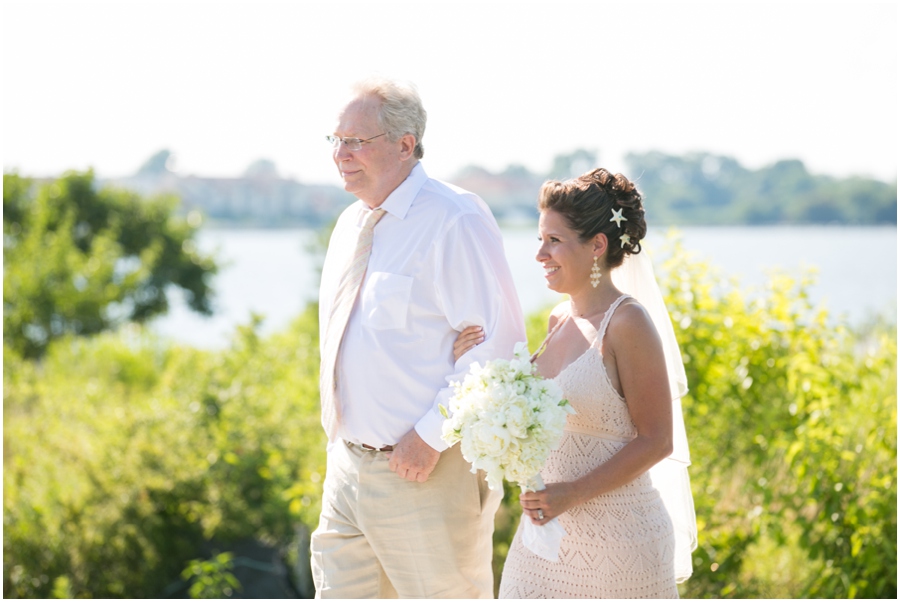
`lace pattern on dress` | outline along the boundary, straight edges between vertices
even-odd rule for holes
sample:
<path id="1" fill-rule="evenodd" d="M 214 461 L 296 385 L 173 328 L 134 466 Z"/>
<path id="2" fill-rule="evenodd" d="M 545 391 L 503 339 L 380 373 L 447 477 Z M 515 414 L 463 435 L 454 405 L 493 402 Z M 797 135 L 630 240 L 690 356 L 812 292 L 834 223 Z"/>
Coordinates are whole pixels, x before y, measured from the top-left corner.
<path id="1" fill-rule="evenodd" d="M 630 483 L 573 508 L 558 518 L 567 533 L 562 542 L 559 562 L 550 562 L 531 553 L 521 544 L 521 524 L 508 554 L 500 587 L 500 598 L 645 598 L 677 597 L 674 573 L 674 538 L 672 524 L 658 493 L 645 473 Z M 624 294 L 609 307 L 590 346 L 583 355 L 564 368 L 555 379 L 578 414 L 568 416 L 566 431 L 558 448 L 552 452 L 542 472 L 543 481 L 550 483 L 577 479 L 608 460 L 637 435 L 625 401 L 612 386 L 603 364 L 602 341 L 613 313 L 628 296 Z"/>

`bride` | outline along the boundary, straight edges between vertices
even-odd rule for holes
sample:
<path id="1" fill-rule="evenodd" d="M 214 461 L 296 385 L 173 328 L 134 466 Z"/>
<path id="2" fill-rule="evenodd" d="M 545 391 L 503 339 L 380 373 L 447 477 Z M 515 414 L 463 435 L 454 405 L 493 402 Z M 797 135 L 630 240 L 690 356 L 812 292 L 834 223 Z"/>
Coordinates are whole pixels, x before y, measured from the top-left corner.
<path id="1" fill-rule="evenodd" d="M 626 177 L 597 168 L 571 181 L 546 181 L 540 192 L 540 246 L 536 258 L 544 267 L 548 288 L 570 296 L 550 314 L 547 337 L 533 359 L 541 376 L 554 379 L 578 414 L 569 416 L 565 434 L 541 473 L 547 489 L 520 495 L 523 515 L 504 567 L 500 587 L 500 598 L 593 598 L 678 597 L 676 584 L 691 575 L 690 553 L 696 546 L 696 528 L 686 469 L 689 462 L 679 399 L 687 391 L 683 367 L 671 325 L 646 257 L 638 259 L 646 229 L 641 195 Z M 542 526 L 556 517 L 565 530 L 557 563 L 530 552 L 522 543 L 525 519 Z M 456 359 L 479 342 L 485 333 L 477 326 L 462 331 L 453 350 Z"/>

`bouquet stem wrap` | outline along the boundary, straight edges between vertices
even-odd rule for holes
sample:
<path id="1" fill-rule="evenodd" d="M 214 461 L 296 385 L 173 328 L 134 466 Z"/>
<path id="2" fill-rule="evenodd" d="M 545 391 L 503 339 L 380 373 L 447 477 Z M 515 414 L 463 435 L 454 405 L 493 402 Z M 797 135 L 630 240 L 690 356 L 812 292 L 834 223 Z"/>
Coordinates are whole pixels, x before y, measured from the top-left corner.
<path id="1" fill-rule="evenodd" d="M 523 545 L 533 553 L 548 561 L 557 562 L 559 558 L 559 551 L 562 538 L 568 534 L 556 518 L 543 525 L 536 525 L 527 517 L 523 516 Z M 546 488 L 541 476 L 537 474 L 525 484 L 519 484 L 524 491 L 540 491 Z"/>

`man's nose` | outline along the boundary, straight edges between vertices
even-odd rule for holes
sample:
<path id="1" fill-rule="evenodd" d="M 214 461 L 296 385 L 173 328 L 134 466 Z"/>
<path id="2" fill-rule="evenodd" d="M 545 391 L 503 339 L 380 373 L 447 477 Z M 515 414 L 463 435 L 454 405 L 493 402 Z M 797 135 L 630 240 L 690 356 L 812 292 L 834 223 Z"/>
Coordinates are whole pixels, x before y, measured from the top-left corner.
<path id="1" fill-rule="evenodd" d="M 348 150 L 347 145 L 339 141 L 333 151 L 333 156 L 336 161 L 340 161 L 348 159 L 352 154 L 352 152 Z"/>

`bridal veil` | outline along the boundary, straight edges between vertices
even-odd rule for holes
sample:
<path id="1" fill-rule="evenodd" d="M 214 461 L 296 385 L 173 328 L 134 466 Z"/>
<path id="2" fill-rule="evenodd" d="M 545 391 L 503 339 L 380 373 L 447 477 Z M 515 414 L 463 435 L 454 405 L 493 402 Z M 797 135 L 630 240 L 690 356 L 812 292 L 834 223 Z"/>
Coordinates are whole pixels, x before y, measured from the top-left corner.
<path id="1" fill-rule="evenodd" d="M 613 283 L 624 293 L 630 294 L 648 311 L 661 339 L 665 355 L 673 405 L 673 453 L 649 470 L 654 485 L 659 491 L 673 523 L 675 532 L 675 574 L 677 583 L 684 582 L 692 573 L 691 552 L 697 548 L 697 529 L 695 512 L 687 468 L 691 463 L 681 403 L 681 398 L 687 393 L 688 387 L 682 358 L 670 317 L 654 274 L 652 263 L 646 251 L 636 254 L 628 255 L 621 266 L 610 273 Z"/>

